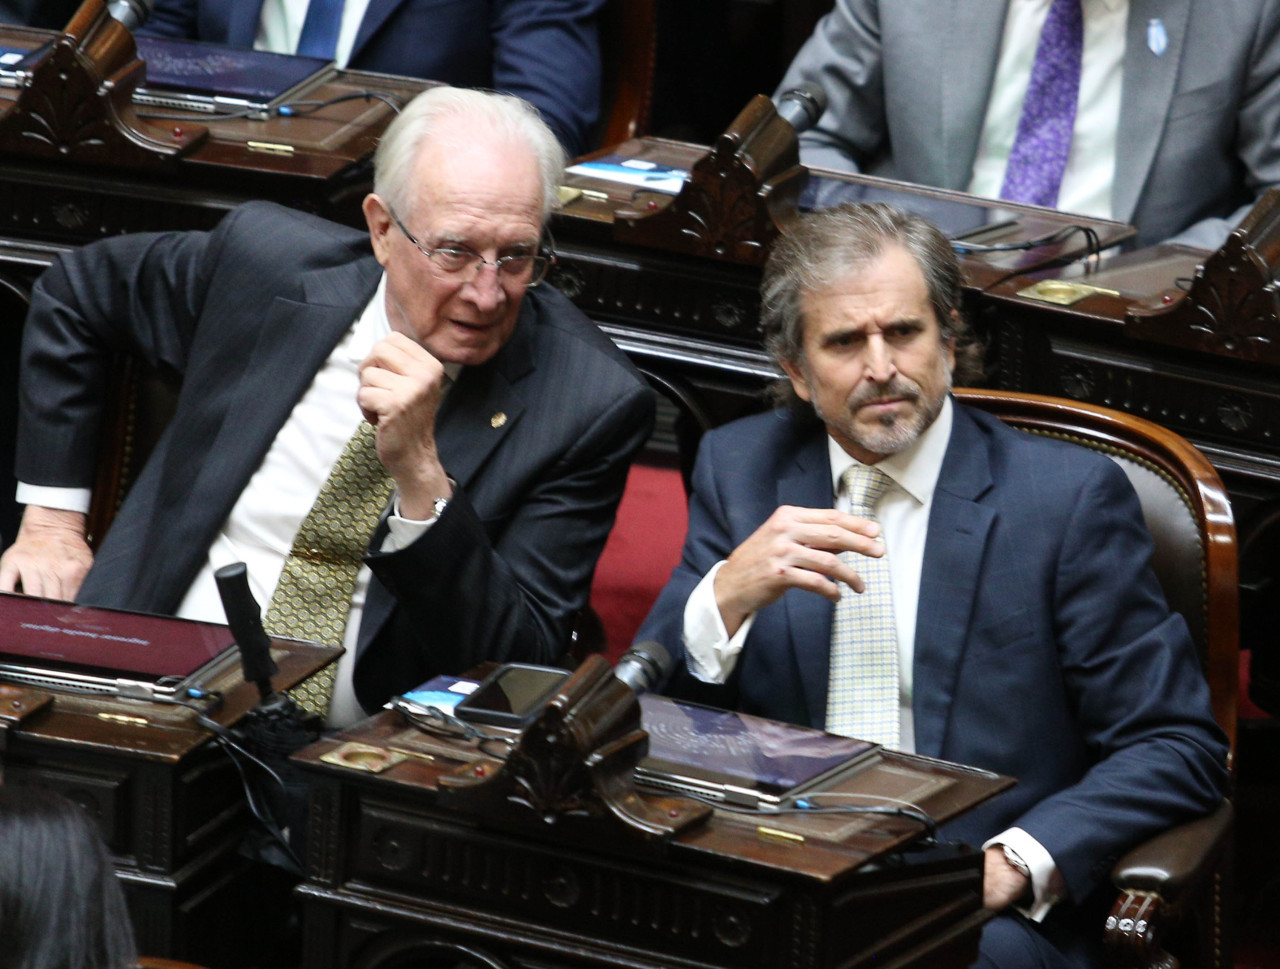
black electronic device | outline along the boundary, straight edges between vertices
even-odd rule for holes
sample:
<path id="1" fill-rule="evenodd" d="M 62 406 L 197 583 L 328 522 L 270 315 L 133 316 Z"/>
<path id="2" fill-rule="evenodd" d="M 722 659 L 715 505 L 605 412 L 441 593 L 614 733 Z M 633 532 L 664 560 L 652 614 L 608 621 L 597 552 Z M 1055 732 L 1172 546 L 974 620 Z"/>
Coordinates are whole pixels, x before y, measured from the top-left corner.
<path id="1" fill-rule="evenodd" d="M 234 661 L 236 654 L 228 627 L 216 624 L 140 613 L 105 609 L 9 593 L 0 593 L 0 679 L 43 688 L 149 699 L 180 697 L 190 688 L 203 688 Z"/>
<path id="2" fill-rule="evenodd" d="M 468 722 L 519 729 L 531 722 L 557 688 L 571 674 L 563 669 L 525 664 L 509 663 L 499 667 L 487 676 L 473 692 L 459 701 L 454 710 L 455 716 Z"/>

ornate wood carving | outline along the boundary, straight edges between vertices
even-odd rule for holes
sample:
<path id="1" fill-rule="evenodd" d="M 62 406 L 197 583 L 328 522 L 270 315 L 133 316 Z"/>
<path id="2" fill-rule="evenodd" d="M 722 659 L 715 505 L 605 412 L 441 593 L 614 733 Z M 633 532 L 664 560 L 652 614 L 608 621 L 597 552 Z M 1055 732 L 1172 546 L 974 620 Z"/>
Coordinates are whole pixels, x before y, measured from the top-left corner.
<path id="1" fill-rule="evenodd" d="M 634 691 L 616 679 L 604 658 L 592 655 L 583 663 L 523 733 L 505 762 L 485 759 L 471 763 L 452 776 L 441 778 L 439 789 L 440 803 L 462 813 L 510 823 L 519 818 L 553 824 L 603 825 L 610 830 L 652 838 L 665 838 L 706 819 L 711 809 L 684 799 L 640 797 L 634 789 L 633 771 L 648 750 L 648 736 L 641 727 L 640 707 Z"/>
<path id="2" fill-rule="evenodd" d="M 614 214 L 614 235 L 618 241 L 749 265 L 763 265 L 772 242 L 796 216 L 796 205 L 809 173 L 800 163 L 795 129 L 778 115 L 770 99 L 760 94 L 752 100 L 717 141 L 713 149 L 692 165 L 690 178 L 679 195 L 666 207 L 649 215 L 623 209 Z"/>
<path id="3" fill-rule="evenodd" d="M 1198 266 L 1192 286 L 1186 296 L 1167 305 L 1147 305 L 1131 308 L 1126 315 L 1126 330 L 1139 339 L 1216 355 L 1280 366 L 1280 292 L 1275 281 L 1280 265 L 1280 190 L 1270 189 L 1231 235 L 1223 247 Z"/>
<path id="4" fill-rule="evenodd" d="M 0 121 L 0 152 L 84 164 L 136 168 L 156 168 L 183 154 L 207 138 L 207 128 L 186 121 L 163 128 L 140 121 L 131 102 L 134 91 L 146 76 L 130 32 L 107 13 L 103 0 L 86 0 L 63 32 L 51 42 L 25 76 L 20 96 Z"/>

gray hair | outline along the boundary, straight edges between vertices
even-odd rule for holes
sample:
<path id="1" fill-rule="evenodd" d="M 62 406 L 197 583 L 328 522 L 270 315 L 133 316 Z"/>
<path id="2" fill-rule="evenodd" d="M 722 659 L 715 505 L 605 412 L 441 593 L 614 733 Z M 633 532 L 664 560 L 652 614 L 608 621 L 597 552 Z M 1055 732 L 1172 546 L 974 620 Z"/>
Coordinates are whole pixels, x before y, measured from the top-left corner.
<path id="1" fill-rule="evenodd" d="M 761 321 L 765 346 L 778 362 L 802 363 L 804 322 L 803 305 L 805 295 L 827 289 L 895 244 L 910 253 L 921 270 L 943 341 L 955 338 L 957 350 L 957 377 L 964 380 L 980 375 L 979 353 L 960 312 L 963 274 L 948 238 L 924 218 L 881 203 L 843 205 L 806 214 L 775 243 L 763 275 Z"/>
<path id="2" fill-rule="evenodd" d="M 405 218 L 411 207 L 411 178 L 422 144 L 438 134 L 443 122 L 456 118 L 464 118 L 470 132 L 486 127 L 494 133 L 526 144 L 535 157 L 543 186 L 543 219 L 545 223 L 555 201 L 566 163 L 566 156 L 559 142 L 532 105 L 516 96 L 439 85 L 428 89 L 415 97 L 388 126 L 380 141 L 374 157 L 374 191 Z"/>

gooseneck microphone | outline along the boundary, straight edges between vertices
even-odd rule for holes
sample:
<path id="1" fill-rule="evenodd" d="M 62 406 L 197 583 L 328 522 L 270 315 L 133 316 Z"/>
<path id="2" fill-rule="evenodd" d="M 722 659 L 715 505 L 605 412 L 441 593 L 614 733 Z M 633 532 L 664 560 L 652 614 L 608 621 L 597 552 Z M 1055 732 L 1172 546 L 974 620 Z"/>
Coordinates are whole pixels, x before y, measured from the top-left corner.
<path id="1" fill-rule="evenodd" d="M 778 115 L 790 124 L 798 134 L 812 128 L 826 111 L 828 100 L 825 90 L 815 82 L 804 82 L 780 94 L 775 103 Z"/>
<path id="2" fill-rule="evenodd" d="M 639 695 L 662 687 L 670 677 L 676 664 L 674 659 L 663 645 L 655 641 L 644 641 L 633 645 L 618 661 L 614 669 L 615 677 L 630 687 Z"/>
<path id="3" fill-rule="evenodd" d="M 244 679 L 256 685 L 263 701 L 273 695 L 270 677 L 279 670 L 270 654 L 270 640 L 262 624 L 260 608 L 248 585 L 247 568 L 242 561 L 216 569 L 214 576 L 226 615 L 228 625 L 239 648 Z"/>

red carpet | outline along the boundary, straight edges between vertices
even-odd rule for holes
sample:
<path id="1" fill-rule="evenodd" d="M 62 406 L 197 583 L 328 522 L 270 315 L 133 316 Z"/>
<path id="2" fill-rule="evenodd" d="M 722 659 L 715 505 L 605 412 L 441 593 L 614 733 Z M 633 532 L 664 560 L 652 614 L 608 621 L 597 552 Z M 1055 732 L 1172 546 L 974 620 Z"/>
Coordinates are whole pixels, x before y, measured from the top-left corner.
<path id="1" fill-rule="evenodd" d="M 604 624 L 607 643 L 606 656 L 613 662 L 633 642 L 634 635 L 678 561 L 687 525 L 686 499 L 679 471 L 636 463 L 631 471 L 616 523 L 598 564 L 592 589 L 591 602 Z"/>

